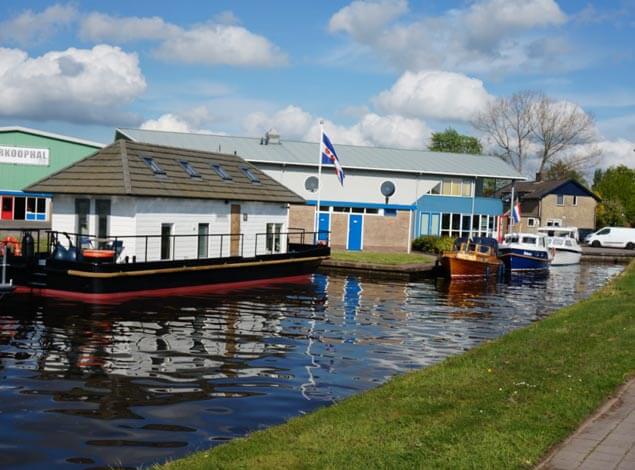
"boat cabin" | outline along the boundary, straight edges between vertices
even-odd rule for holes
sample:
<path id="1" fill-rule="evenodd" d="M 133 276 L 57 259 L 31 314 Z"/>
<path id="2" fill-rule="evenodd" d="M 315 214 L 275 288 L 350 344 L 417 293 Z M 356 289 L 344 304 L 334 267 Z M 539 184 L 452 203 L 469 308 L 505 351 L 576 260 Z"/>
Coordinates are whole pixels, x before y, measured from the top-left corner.
<path id="1" fill-rule="evenodd" d="M 285 253 L 293 235 L 299 244 L 304 235 L 288 226 L 289 204 L 304 203 L 302 198 L 238 156 L 190 150 L 119 140 L 86 158 L 28 187 L 27 191 L 52 194 L 51 227 L 58 242 L 67 248 L 78 247 L 74 252 L 85 258 L 97 262 L 101 259 L 123 263 L 169 260 L 181 260 L 237 256 L 250 257 L 264 254 Z M 65 254 L 61 248 L 57 256 L 64 258 Z"/>
<path id="2" fill-rule="evenodd" d="M 514 244 L 519 244 L 536 246 L 542 248 L 546 248 L 546 237 L 541 234 L 512 233 L 505 236 L 503 242 L 505 245 Z"/>

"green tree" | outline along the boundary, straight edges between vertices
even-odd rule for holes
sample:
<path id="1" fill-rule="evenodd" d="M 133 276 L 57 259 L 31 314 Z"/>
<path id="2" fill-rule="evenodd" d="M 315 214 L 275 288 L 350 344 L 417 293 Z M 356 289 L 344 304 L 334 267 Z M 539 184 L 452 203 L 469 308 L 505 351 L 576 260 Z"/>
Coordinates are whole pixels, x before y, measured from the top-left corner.
<path id="1" fill-rule="evenodd" d="M 598 204 L 598 219 L 613 221 L 617 225 L 621 225 L 628 224 L 635 227 L 635 170 L 622 165 L 614 167 L 611 167 L 603 171 L 600 170 L 595 172 L 594 177 L 593 191 L 603 199 L 602 204 Z M 618 223 L 620 219 L 622 223 Z"/>
<path id="2" fill-rule="evenodd" d="M 564 161 L 560 160 L 553 163 L 549 166 L 547 170 L 545 175 L 545 179 L 550 180 L 556 180 L 573 179 L 577 181 L 586 187 L 588 187 L 588 183 L 580 171 L 573 168 Z"/>
<path id="3" fill-rule="evenodd" d="M 480 141 L 476 138 L 471 136 L 459 134 L 454 128 L 447 128 L 445 131 L 432 133 L 431 142 L 429 146 L 429 150 L 439 152 L 463 153 L 472 154 L 481 154 L 483 150 Z"/>

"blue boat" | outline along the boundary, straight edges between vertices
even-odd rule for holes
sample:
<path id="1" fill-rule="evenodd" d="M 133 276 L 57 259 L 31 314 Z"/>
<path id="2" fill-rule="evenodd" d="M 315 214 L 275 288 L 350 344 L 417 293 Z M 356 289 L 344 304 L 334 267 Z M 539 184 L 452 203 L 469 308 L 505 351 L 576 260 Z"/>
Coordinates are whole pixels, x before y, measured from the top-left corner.
<path id="1" fill-rule="evenodd" d="M 543 234 L 513 233 L 505 236 L 504 240 L 499 247 L 499 257 L 503 262 L 507 272 L 529 271 L 532 272 L 545 271 L 549 269 L 551 258 L 546 242 L 546 238 Z"/>

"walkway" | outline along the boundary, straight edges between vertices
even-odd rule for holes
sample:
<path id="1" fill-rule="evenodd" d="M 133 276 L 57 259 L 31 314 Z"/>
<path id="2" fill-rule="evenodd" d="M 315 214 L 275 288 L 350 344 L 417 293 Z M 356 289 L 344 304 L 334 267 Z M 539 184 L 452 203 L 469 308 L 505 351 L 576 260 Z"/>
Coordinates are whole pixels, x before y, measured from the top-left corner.
<path id="1" fill-rule="evenodd" d="M 631 470 L 635 469 L 635 378 L 623 388 L 618 396 L 607 403 L 589 419 L 568 439 L 555 450 L 538 468 L 542 470 L 567 470 L 571 469 L 590 470 Z"/>

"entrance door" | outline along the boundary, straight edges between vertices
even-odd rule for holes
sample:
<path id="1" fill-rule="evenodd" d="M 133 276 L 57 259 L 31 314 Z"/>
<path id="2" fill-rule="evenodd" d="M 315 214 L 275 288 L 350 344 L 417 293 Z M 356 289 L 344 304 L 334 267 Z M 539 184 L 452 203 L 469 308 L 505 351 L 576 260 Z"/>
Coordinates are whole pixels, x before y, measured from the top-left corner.
<path id="1" fill-rule="evenodd" d="M 208 258 L 209 230 L 209 223 L 198 223 L 198 239 L 197 258 Z"/>
<path id="2" fill-rule="evenodd" d="M 330 228 L 330 213 L 319 213 L 318 234 L 318 241 L 328 241 L 328 232 Z"/>
<path id="3" fill-rule="evenodd" d="M 13 197 L 5 196 L 2 198 L 1 211 L 0 215 L 1 219 L 6 220 L 13 220 Z"/>
<path id="4" fill-rule="evenodd" d="M 241 213 L 241 205 L 231 205 L 231 222 L 230 231 L 231 235 L 230 238 L 230 256 L 239 256 L 240 252 Z"/>
<path id="5" fill-rule="evenodd" d="M 161 224 L 161 260 L 169 260 L 171 257 L 172 232 L 172 231 L 173 224 Z"/>
<path id="6" fill-rule="evenodd" d="M 348 234 L 348 238 L 347 249 L 357 251 L 362 249 L 362 235 L 363 215 L 359 214 L 350 214 L 349 217 Z"/>

